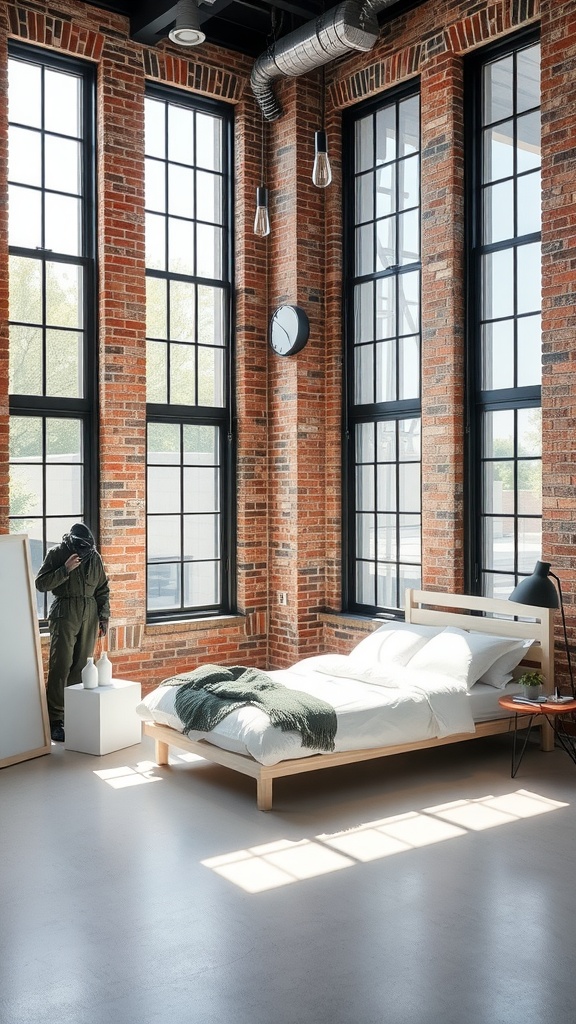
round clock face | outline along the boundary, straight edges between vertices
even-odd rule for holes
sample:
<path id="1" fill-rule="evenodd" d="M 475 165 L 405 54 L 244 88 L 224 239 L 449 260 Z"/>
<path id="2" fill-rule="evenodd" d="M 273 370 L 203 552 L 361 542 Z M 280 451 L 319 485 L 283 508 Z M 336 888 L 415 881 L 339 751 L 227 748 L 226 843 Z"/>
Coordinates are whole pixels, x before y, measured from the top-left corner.
<path id="1" fill-rule="evenodd" d="M 294 354 L 303 348 L 309 338 L 309 323 L 307 315 L 304 310 L 297 306 L 289 305 L 282 305 L 273 312 L 270 319 L 270 344 L 273 350 L 279 355 L 286 356 Z"/>

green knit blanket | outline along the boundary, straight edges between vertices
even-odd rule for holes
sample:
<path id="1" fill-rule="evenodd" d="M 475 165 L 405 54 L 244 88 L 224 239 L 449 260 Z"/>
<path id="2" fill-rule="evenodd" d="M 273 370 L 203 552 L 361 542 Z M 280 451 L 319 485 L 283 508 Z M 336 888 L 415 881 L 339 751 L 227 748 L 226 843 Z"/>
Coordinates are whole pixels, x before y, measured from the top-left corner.
<path id="1" fill-rule="evenodd" d="M 333 751 L 338 720 L 334 708 L 326 702 L 300 691 L 296 691 L 275 682 L 261 670 L 240 666 L 202 665 L 192 671 L 164 680 L 162 685 L 178 685 L 173 709 L 184 725 L 185 734 L 193 730 L 209 732 L 227 715 L 241 706 L 253 705 L 268 715 L 273 725 L 285 731 L 296 731 L 301 734 L 302 747 Z"/>

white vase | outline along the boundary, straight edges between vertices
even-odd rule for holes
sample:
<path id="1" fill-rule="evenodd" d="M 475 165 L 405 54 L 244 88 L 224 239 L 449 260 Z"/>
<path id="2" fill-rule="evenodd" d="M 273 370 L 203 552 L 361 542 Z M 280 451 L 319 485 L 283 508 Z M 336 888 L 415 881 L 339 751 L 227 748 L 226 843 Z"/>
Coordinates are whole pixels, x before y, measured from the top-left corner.
<path id="1" fill-rule="evenodd" d="M 112 665 L 109 659 L 106 651 L 104 651 L 96 664 L 98 679 L 98 686 L 109 686 L 112 682 Z"/>
<path id="2" fill-rule="evenodd" d="M 98 687 L 98 671 L 94 661 L 93 657 L 89 657 L 85 666 L 82 671 L 81 675 L 84 688 L 90 689 Z"/>

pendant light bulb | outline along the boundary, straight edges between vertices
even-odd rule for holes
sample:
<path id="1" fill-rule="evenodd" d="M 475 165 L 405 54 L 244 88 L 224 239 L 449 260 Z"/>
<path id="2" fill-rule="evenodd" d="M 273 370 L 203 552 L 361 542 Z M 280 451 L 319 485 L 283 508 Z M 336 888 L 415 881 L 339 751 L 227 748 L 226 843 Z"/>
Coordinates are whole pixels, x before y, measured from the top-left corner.
<path id="1" fill-rule="evenodd" d="M 264 237 L 270 234 L 270 225 L 268 207 L 268 188 L 261 186 L 256 189 L 256 211 L 254 223 L 254 234 L 260 237 Z"/>
<path id="2" fill-rule="evenodd" d="M 313 184 L 317 187 L 324 188 L 331 184 L 332 176 L 331 168 L 327 150 L 327 138 L 325 130 L 320 130 L 315 132 L 315 156 L 312 175 Z"/>

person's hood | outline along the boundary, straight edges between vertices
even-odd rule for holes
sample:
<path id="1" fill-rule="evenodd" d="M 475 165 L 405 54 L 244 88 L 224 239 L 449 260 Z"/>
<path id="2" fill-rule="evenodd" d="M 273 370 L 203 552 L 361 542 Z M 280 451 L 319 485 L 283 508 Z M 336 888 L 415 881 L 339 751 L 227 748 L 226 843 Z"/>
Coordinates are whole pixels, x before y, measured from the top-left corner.
<path id="1" fill-rule="evenodd" d="M 95 549 L 95 539 L 90 529 L 81 523 L 75 523 L 72 527 L 69 533 L 64 535 L 63 540 L 82 560 L 88 559 Z"/>

